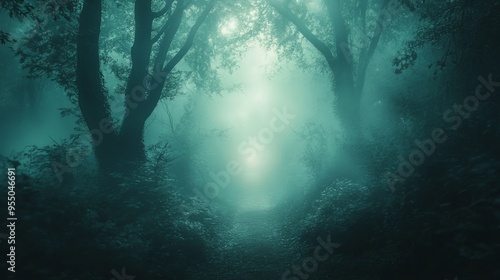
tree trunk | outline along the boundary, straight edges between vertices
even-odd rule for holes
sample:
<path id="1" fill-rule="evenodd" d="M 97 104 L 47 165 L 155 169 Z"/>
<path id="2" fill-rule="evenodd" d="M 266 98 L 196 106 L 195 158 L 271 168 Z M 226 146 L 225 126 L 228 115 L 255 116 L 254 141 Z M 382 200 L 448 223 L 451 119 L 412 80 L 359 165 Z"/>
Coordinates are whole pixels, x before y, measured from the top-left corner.
<path id="1" fill-rule="evenodd" d="M 297 16 L 278 0 L 266 0 L 279 13 L 293 23 L 301 34 L 324 56 L 328 65 L 332 72 L 333 76 L 333 87 L 337 98 L 336 105 L 336 112 L 347 134 L 347 137 L 356 140 L 360 140 L 362 136 L 361 131 L 362 124 L 361 119 L 361 96 L 365 79 L 366 69 L 379 41 L 383 26 L 379 26 L 368 47 L 362 50 L 358 63 L 358 67 L 355 74 L 353 59 L 350 49 L 349 42 L 349 29 L 342 12 L 342 8 L 343 1 L 339 0 L 324 0 L 334 33 L 334 39 L 335 51 L 333 51 L 310 30 L 303 19 Z M 383 0 L 382 5 L 382 10 L 387 6 L 388 0 Z M 362 19 L 366 11 L 366 7 L 361 7 Z"/>
<path id="2" fill-rule="evenodd" d="M 340 119 L 343 123 L 348 136 L 357 138 L 361 132 L 360 103 L 361 92 L 355 87 L 355 83 L 352 58 L 349 51 L 349 31 L 342 13 L 342 1 L 336 0 L 325 0 L 330 19 L 334 28 L 334 36 L 336 51 L 336 58 L 334 63 L 330 66 L 334 76 L 334 86 L 337 96 L 337 103 L 336 110 Z"/>
<path id="3" fill-rule="evenodd" d="M 99 37 L 101 25 L 101 20 L 102 4 L 101 0 L 85 0 L 79 19 L 79 28 L 77 42 L 77 68 L 76 72 L 78 95 L 78 103 L 83 117 L 94 142 L 94 152 L 102 170 L 111 170 L 114 166 L 113 159 L 116 154 L 118 138 L 115 130 L 111 123 L 111 117 L 109 105 L 107 100 L 102 82 L 102 74 L 100 69 L 99 50 Z"/>
<path id="4" fill-rule="evenodd" d="M 144 128 L 145 122 L 138 118 L 134 118 L 123 122 L 122 125 L 119 136 L 120 142 L 120 149 L 122 149 L 122 155 L 120 159 L 130 161 L 142 161 L 146 158 L 144 141 L 143 140 L 144 132 Z"/>
<path id="5" fill-rule="evenodd" d="M 183 0 L 178 0 L 175 11 L 157 35 L 152 37 L 152 24 L 154 19 L 162 16 L 172 7 L 173 1 L 167 2 L 164 8 L 157 12 L 152 12 L 152 0 L 135 0 L 135 37 L 131 52 L 132 68 L 128 78 L 125 93 L 125 102 L 126 114 L 123 119 L 119 133 L 113 125 L 108 101 L 104 87 L 99 58 L 99 37 L 101 25 L 102 0 L 85 0 L 80 16 L 77 43 L 77 69 L 76 74 L 79 106 L 88 129 L 94 140 L 95 155 L 102 171 L 130 171 L 130 168 L 142 164 L 146 159 L 146 153 L 143 138 L 145 123 L 159 102 L 167 77 L 173 69 L 182 59 L 193 45 L 195 35 L 215 4 L 216 0 L 211 0 L 205 7 L 189 32 L 184 44 L 170 60 L 166 61 L 171 44 L 179 28 L 186 5 Z M 159 49 L 155 62 L 155 72 L 152 79 L 148 72 L 150 65 L 153 46 L 160 38 Z"/>

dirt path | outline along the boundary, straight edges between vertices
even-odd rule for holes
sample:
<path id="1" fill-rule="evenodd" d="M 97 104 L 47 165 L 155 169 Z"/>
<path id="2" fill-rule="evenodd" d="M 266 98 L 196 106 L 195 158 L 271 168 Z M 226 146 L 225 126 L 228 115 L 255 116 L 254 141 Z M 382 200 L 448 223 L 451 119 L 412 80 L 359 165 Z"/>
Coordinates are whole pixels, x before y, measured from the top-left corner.
<path id="1" fill-rule="evenodd" d="M 294 250 L 282 240 L 282 236 L 280 232 L 280 226 L 282 218 L 275 211 L 269 210 L 255 210 L 251 211 L 242 211 L 235 214 L 232 226 L 228 232 L 222 233 L 225 241 L 223 247 L 214 252 L 215 257 L 211 260 L 211 263 L 207 265 L 199 271 L 206 279 L 242 280 L 251 279 L 261 279 L 265 280 L 272 279 L 281 279 L 282 274 L 290 265 L 290 261 Z"/>

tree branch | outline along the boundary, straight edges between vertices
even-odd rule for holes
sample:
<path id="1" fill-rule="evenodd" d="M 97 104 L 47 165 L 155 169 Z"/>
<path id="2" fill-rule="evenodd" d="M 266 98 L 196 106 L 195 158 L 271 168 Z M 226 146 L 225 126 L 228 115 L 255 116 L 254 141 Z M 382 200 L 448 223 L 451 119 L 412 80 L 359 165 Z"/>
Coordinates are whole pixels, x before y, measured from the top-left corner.
<path id="1" fill-rule="evenodd" d="M 301 19 L 291 12 L 291 11 L 276 0 L 266 0 L 269 4 L 271 6 L 279 13 L 284 17 L 294 24 L 297 29 L 317 50 L 321 52 L 326 59 L 330 68 L 333 70 L 336 68 L 335 63 L 335 59 L 331 51 L 326 44 L 322 42 L 319 38 L 312 33 L 312 32 Z"/>
<path id="2" fill-rule="evenodd" d="M 366 74 L 366 70 L 380 40 L 383 28 L 384 27 L 382 23 L 378 23 L 376 29 L 375 33 L 373 37 L 370 42 L 369 46 L 361 52 L 358 67 L 358 75 L 356 85 L 357 91 L 361 92 L 363 88 Z M 384 0 L 382 4 L 381 8 L 379 12 L 379 19 L 388 4 L 389 0 Z"/>
<path id="3" fill-rule="evenodd" d="M 195 23 L 192 27 L 184 44 L 178 52 L 167 64 L 163 70 L 168 73 L 174 68 L 187 53 L 191 48 L 194 42 L 194 39 L 199 29 L 207 17 L 214 6 L 217 0 L 211 0 L 203 12 Z"/>
<path id="4" fill-rule="evenodd" d="M 80 15 L 77 42 L 76 82 L 78 94 L 78 102 L 81 112 L 89 131 L 97 130 L 101 131 L 103 124 L 107 127 L 109 133 L 104 136 L 99 140 L 96 139 L 95 151 L 97 156 L 101 159 L 105 154 L 110 152 L 113 148 L 113 141 L 116 135 L 111 120 L 110 108 L 103 84 L 103 79 L 100 67 L 99 50 L 99 39 L 101 26 L 102 4 L 102 0 L 85 0 Z"/>
<path id="5" fill-rule="evenodd" d="M 166 4 L 165 5 L 160 11 L 154 12 L 152 13 L 152 17 L 154 18 L 158 18 L 166 14 L 171 8 L 174 1 L 175 0 L 166 0 Z"/>
<path id="6" fill-rule="evenodd" d="M 162 35 L 172 34 L 170 41 L 173 40 L 173 37 L 177 31 L 179 27 L 185 8 L 184 4 L 183 6 L 184 1 L 183 0 L 179 0 L 176 8 L 173 14 L 172 15 L 162 27 L 156 36 L 152 38 L 151 43 L 151 45 L 155 43 L 160 39 Z M 174 32 L 168 32 L 172 30 L 174 30 Z"/>
<path id="7" fill-rule="evenodd" d="M 161 71 L 164 76 L 168 75 L 179 62 L 181 61 L 191 48 L 194 42 L 195 37 L 199 29 L 210 13 L 215 5 L 217 0 L 210 0 L 210 1 L 205 8 L 195 23 L 192 27 L 188 35 L 184 44 L 180 49 Z M 147 118 L 152 112 L 158 103 L 161 97 L 161 93 L 164 87 L 166 81 L 165 79 L 160 82 L 158 87 L 150 91 L 148 98 L 144 102 L 144 117 Z"/>

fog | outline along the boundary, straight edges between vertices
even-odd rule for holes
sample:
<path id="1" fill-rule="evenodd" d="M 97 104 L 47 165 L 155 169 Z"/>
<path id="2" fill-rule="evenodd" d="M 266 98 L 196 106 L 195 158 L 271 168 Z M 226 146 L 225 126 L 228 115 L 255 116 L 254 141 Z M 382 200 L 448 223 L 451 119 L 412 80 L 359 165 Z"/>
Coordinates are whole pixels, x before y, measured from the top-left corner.
<path id="1" fill-rule="evenodd" d="M 294 1 L 282 0 L 236 1 L 68 1 L 4 1 L 0 7 L 0 161 L 10 187 L 1 193 L 8 199 L 8 215 L 19 219 L 14 230 L 0 231 L 0 247 L 11 254 L 1 268 L 31 279 L 248 279 L 497 279 L 499 251 L 499 126 L 498 117 L 499 43 L 488 30 L 499 26 L 496 0 L 473 4 L 468 1 Z M 8 235 L 19 244 L 8 249 L 3 241 Z"/>
<path id="2" fill-rule="evenodd" d="M 202 176 L 208 184 L 212 180 L 210 173 L 225 172 L 228 163 L 236 161 L 242 170 L 231 177 L 226 189 L 221 190 L 220 196 L 235 206 L 247 209 L 257 209 L 270 207 L 284 196 L 293 196 L 307 188 L 307 180 L 310 174 L 302 158 L 307 147 L 306 141 L 301 136 L 301 132 L 308 124 L 323 127 L 331 144 L 329 155 L 334 155 L 335 139 L 340 133 L 339 123 L 333 112 L 330 76 L 318 73 L 308 73 L 289 61 L 278 62 L 274 51 L 268 51 L 254 42 L 244 56 L 235 72 L 220 71 L 221 80 L 227 88 L 237 84 L 239 88 L 224 95 L 208 95 L 202 91 L 189 91 L 177 101 L 165 101 L 171 113 L 174 127 L 178 124 L 184 113 L 183 106 L 194 99 L 196 109 L 191 117 L 197 121 L 193 129 L 203 133 L 190 141 L 200 141 L 195 152 L 199 158 L 192 168 L 198 172 L 190 176 Z M 161 139 L 168 139 L 170 133 L 169 118 L 163 107 L 159 106 L 153 114 L 153 120 L 147 129 L 145 141 L 152 144 Z"/>

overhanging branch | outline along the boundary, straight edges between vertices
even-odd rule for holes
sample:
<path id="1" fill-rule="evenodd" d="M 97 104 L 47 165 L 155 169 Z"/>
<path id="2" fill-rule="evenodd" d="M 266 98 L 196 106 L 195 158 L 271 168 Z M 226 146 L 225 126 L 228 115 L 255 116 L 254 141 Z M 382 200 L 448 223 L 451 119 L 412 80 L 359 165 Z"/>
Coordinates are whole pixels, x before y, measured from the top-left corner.
<path id="1" fill-rule="evenodd" d="M 208 16 L 212 10 L 217 0 L 210 0 L 210 1 L 205 8 L 199 17 L 191 28 L 184 44 L 169 62 L 165 66 L 162 70 L 162 76 L 166 77 L 188 52 L 191 48 L 194 42 L 195 37 L 199 29 Z M 166 81 L 164 78 L 154 90 L 151 90 L 147 98 L 144 102 L 143 109 L 144 107 L 144 117 L 147 118 L 152 112 L 158 103 L 161 97 L 161 93 L 164 87 Z M 156 65 L 163 65 L 162 63 Z"/>
<path id="2" fill-rule="evenodd" d="M 153 12 L 152 15 L 153 18 L 158 18 L 166 14 L 171 8 L 174 1 L 175 0 L 166 0 L 165 6 L 160 10 L 156 12 Z"/>
<path id="3" fill-rule="evenodd" d="M 181 20 L 185 9 L 185 5 L 183 5 L 184 0 L 180 0 L 175 10 L 171 16 L 156 35 L 151 40 L 151 45 L 157 42 L 162 36 L 163 34 L 167 35 L 168 31 L 173 29 L 177 30 L 179 26 Z"/>
<path id="4" fill-rule="evenodd" d="M 299 17 L 292 13 L 289 9 L 282 5 L 279 1 L 275 0 L 266 0 L 269 4 L 271 6 L 279 13 L 287 19 L 294 24 L 297 29 L 317 50 L 321 52 L 326 59 L 331 69 L 334 70 L 335 66 L 335 59 L 331 51 L 325 43 L 324 43 L 315 35 L 313 33 Z"/>
<path id="5" fill-rule="evenodd" d="M 211 0 L 207 6 L 198 19 L 192 27 L 184 44 L 175 56 L 168 62 L 163 71 L 168 73 L 176 66 L 192 47 L 195 37 L 199 29 L 205 20 L 215 4 L 216 0 Z"/>

